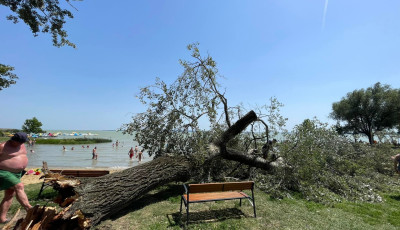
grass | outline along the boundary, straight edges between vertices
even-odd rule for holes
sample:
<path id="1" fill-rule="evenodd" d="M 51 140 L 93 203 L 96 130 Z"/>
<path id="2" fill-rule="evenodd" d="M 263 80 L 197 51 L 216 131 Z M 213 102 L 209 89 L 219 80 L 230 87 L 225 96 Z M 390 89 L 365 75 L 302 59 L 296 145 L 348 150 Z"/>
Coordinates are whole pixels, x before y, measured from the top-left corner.
<path id="1" fill-rule="evenodd" d="M 346 202 L 330 207 L 300 199 L 291 199 L 275 200 L 263 192 L 256 190 L 255 194 L 257 210 L 257 218 L 253 218 L 253 211 L 251 205 L 245 201 L 241 208 L 237 201 L 220 201 L 216 202 L 192 204 L 190 208 L 190 214 L 189 229 L 314 229 L 400 229 L 400 195 L 394 194 L 384 194 L 385 201 L 379 204 Z M 180 201 L 180 196 L 183 192 L 182 185 L 175 185 L 171 184 L 152 192 L 141 199 L 127 211 L 100 223 L 99 228 L 112 229 L 180 229 L 185 228 L 186 216 L 179 213 Z"/>
<path id="2" fill-rule="evenodd" d="M 34 184 L 26 185 L 25 187 L 25 191 L 32 206 L 37 205 L 44 205 L 57 207 L 58 205 L 52 202 L 52 200 L 57 194 L 54 190 L 50 189 L 45 189 L 42 193 L 41 199 L 37 199 L 37 197 L 41 187 L 41 183 L 37 183 L 39 184 Z M 12 204 L 8 213 L 8 218 L 10 219 L 16 212 L 19 209 L 23 210 L 22 206 L 18 203 L 16 199 L 14 198 L 13 204 Z M 0 199 L 2 200 L 4 196 L 3 192 L 1 192 L 0 195 Z"/>
<path id="3" fill-rule="evenodd" d="M 10 137 L 0 137 L 0 143 L 3 142 L 4 142 L 10 139 Z"/>
<path id="4" fill-rule="evenodd" d="M 180 197 L 183 191 L 182 184 L 169 184 L 151 192 L 140 199 L 127 209 L 100 223 L 97 229 L 186 229 L 248 229 L 336 229 L 340 230 L 351 229 L 400 229 L 400 194 L 383 194 L 384 202 L 380 203 L 352 202 L 338 203 L 332 206 L 327 206 L 297 198 L 292 199 L 286 198 L 282 200 L 271 199 L 269 195 L 257 190 L 255 192 L 257 211 L 257 218 L 253 218 L 253 209 L 247 201 L 240 207 L 238 201 L 226 201 L 192 204 L 190 208 L 190 218 L 189 225 L 185 227 L 186 215 L 179 213 Z M 56 206 L 51 201 L 57 194 L 50 188 L 45 190 L 41 199 L 36 199 L 41 183 L 33 185 L 27 185 L 25 189 L 32 205 L 37 204 L 41 205 Z M 7 216 L 12 216 L 20 206 L 15 200 Z M 4 194 L 0 194 L 1 199 Z"/>
<path id="5" fill-rule="evenodd" d="M 112 142 L 112 140 L 111 139 L 97 138 L 79 138 L 61 139 L 42 139 L 38 138 L 37 140 L 36 138 L 36 144 L 57 144 L 61 145 L 74 144 L 80 145 L 81 144 L 90 144 L 103 143 Z"/>

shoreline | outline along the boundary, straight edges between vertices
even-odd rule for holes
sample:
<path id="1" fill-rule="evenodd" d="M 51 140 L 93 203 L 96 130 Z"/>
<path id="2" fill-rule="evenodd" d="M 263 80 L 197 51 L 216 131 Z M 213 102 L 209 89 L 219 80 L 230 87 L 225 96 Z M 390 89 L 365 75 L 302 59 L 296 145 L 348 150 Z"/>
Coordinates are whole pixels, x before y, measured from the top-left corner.
<path id="1" fill-rule="evenodd" d="M 94 167 L 88 166 L 84 167 L 70 166 L 72 167 L 64 166 L 55 166 L 53 167 L 49 167 L 49 170 L 53 169 L 56 170 L 105 170 L 116 171 L 114 170 L 120 171 L 126 169 L 131 167 L 125 166 L 118 166 L 104 167 L 98 166 L 100 167 Z M 25 170 L 27 171 L 31 169 L 34 170 L 40 168 L 38 169 L 42 169 L 43 166 L 32 166 L 28 165 Z M 135 166 L 131 166 L 133 167 L 137 166 L 136 164 Z M 142 164 L 145 163 L 144 161 Z"/>

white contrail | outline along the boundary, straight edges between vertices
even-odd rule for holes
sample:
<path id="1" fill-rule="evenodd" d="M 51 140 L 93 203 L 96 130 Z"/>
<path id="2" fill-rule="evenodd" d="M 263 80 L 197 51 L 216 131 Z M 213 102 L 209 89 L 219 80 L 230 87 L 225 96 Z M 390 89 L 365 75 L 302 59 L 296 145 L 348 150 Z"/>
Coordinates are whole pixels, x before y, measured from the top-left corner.
<path id="1" fill-rule="evenodd" d="M 325 26 L 326 17 L 328 5 L 328 0 L 325 0 L 325 5 L 323 14 L 322 27 L 322 31 L 324 30 Z"/>

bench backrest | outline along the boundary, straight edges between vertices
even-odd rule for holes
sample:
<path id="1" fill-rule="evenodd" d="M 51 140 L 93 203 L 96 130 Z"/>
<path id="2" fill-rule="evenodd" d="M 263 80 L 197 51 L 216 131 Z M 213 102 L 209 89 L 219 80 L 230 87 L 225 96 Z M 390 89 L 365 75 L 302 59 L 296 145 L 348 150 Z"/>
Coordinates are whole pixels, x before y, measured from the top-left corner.
<path id="1" fill-rule="evenodd" d="M 98 177 L 106 175 L 110 173 L 108 170 L 49 170 L 54 173 L 58 173 L 66 176 L 83 177 Z"/>
<path id="2" fill-rule="evenodd" d="M 188 189 L 190 194 L 191 193 L 195 193 L 216 192 L 232 191 L 237 190 L 252 190 L 254 185 L 254 181 L 247 181 L 245 182 L 230 182 L 218 183 L 198 184 L 189 184 Z"/>

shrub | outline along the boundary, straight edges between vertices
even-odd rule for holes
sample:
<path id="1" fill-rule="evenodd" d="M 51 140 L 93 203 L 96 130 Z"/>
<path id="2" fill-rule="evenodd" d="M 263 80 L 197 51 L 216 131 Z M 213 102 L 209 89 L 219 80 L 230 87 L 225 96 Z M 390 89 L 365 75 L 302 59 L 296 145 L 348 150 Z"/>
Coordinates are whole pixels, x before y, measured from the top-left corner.
<path id="1" fill-rule="evenodd" d="M 387 145 L 380 145 L 372 146 L 360 143 L 355 143 L 344 137 L 337 134 L 335 130 L 316 120 L 306 120 L 300 125 L 296 126 L 292 132 L 286 136 L 286 140 L 277 147 L 277 151 L 283 160 L 283 165 L 268 175 L 260 169 L 255 176 L 258 185 L 265 191 L 272 193 L 273 197 L 280 198 L 298 194 L 308 200 L 325 203 L 339 202 L 344 200 L 379 202 L 383 200 L 378 192 L 396 189 L 394 185 L 398 186 L 398 182 L 393 179 L 393 164 L 389 157 L 395 154 L 392 148 Z"/>

